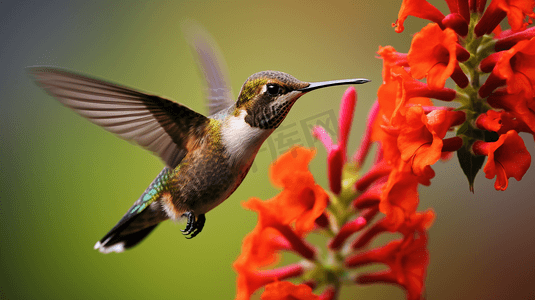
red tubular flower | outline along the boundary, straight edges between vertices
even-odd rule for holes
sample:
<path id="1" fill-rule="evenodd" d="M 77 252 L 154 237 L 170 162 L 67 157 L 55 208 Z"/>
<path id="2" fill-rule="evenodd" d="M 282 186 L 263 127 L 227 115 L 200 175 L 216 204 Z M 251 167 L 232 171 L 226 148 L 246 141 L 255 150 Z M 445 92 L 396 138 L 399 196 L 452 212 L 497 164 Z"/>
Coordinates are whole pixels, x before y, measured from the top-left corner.
<path id="1" fill-rule="evenodd" d="M 411 215 L 405 223 L 399 228 L 399 232 L 406 236 L 412 235 L 415 232 L 423 233 L 427 231 L 431 226 L 434 221 L 436 216 L 433 210 L 429 209 L 424 212 L 417 212 Z"/>
<path id="2" fill-rule="evenodd" d="M 374 225 L 370 227 L 364 232 L 356 239 L 355 239 L 351 245 L 351 248 L 355 250 L 358 249 L 362 248 L 368 245 L 371 241 L 373 239 L 381 233 L 386 232 L 388 229 L 387 225 L 389 220 L 385 218 L 383 218 L 383 219 L 375 223 Z"/>
<path id="3" fill-rule="evenodd" d="M 340 107 L 340 111 L 338 133 L 339 144 L 341 148 L 344 155 L 344 163 L 346 159 L 345 156 L 347 152 L 347 142 L 349 135 L 352 123 L 357 100 L 357 95 L 356 91 L 354 87 L 350 87 L 346 89 L 346 90 L 342 98 Z"/>
<path id="4" fill-rule="evenodd" d="M 325 212 L 324 212 L 315 220 L 315 224 L 321 228 L 327 228 L 329 225 L 329 218 Z"/>
<path id="5" fill-rule="evenodd" d="M 492 73 L 502 79 L 505 79 L 507 84 L 507 91 L 512 94 L 514 94 L 523 91 L 528 95 L 532 97 L 535 96 L 532 82 L 535 82 L 535 38 L 528 41 L 521 41 L 509 50 L 504 52 L 503 54 L 497 62 Z"/>
<path id="6" fill-rule="evenodd" d="M 520 41 L 509 50 L 496 53 L 491 55 L 481 62 L 480 67 L 482 71 L 487 72 L 492 68 L 492 73 L 480 89 L 478 94 L 482 97 L 487 97 L 494 89 L 503 84 L 507 84 L 507 90 L 509 94 L 516 94 L 524 91 L 529 98 L 535 95 L 532 82 L 535 82 L 535 39 Z"/>
<path id="7" fill-rule="evenodd" d="M 488 159 L 483 171 L 486 173 L 486 178 L 491 179 L 496 177 L 496 181 L 494 187 L 498 190 L 506 190 L 508 183 L 508 178 L 513 177 L 519 182 L 529 168 L 531 161 L 531 157 L 525 146 L 523 141 L 515 130 L 509 130 L 506 134 L 502 134 L 497 142 L 490 142 L 476 141 L 473 145 L 472 149 L 476 155 L 487 155 Z"/>
<path id="8" fill-rule="evenodd" d="M 335 287 L 331 286 L 328 286 L 320 296 L 320 300 L 332 300 L 337 299 L 337 291 L 338 291 Z"/>
<path id="9" fill-rule="evenodd" d="M 501 58 L 503 54 L 503 52 L 497 52 L 491 54 L 481 61 L 479 67 L 482 72 L 487 73 L 492 71 L 496 65 L 496 64 Z"/>
<path id="10" fill-rule="evenodd" d="M 380 86 L 378 93 L 378 99 L 381 109 L 379 115 L 386 117 L 389 121 L 388 125 L 396 127 L 402 122 L 409 104 L 420 104 L 424 106 L 428 106 L 432 105 L 431 101 L 427 98 L 434 98 L 446 101 L 452 101 L 456 96 L 456 91 L 448 88 L 442 88 L 435 90 L 429 89 L 428 85 L 413 78 L 405 69 L 398 66 L 390 68 L 391 80 L 384 83 Z"/>
<path id="11" fill-rule="evenodd" d="M 509 23 L 513 31 L 520 31 L 525 29 L 528 23 L 524 22 L 525 17 L 534 18 L 535 14 L 533 11 L 535 4 L 534 0 L 492 0 L 477 25 L 475 26 L 474 31 L 478 37 L 484 34 L 490 34 L 506 15 Z"/>
<path id="12" fill-rule="evenodd" d="M 502 108 L 511 113 L 519 119 L 529 127 L 529 131 L 531 132 L 535 131 L 535 98 L 527 96 L 525 93 L 510 94 L 505 91 L 505 89 L 499 89 L 490 95 L 487 100 L 490 105 L 495 108 Z M 527 129 L 522 131 L 528 131 Z"/>
<path id="13" fill-rule="evenodd" d="M 241 265 L 251 267 L 251 265 L 253 270 L 255 266 L 262 266 L 272 264 L 278 260 L 277 251 L 282 250 L 287 250 L 291 249 L 291 245 L 276 229 L 270 228 L 264 228 L 261 226 L 257 226 L 254 230 L 245 237 L 242 244 L 242 253 L 234 265 Z"/>
<path id="14" fill-rule="evenodd" d="M 394 241 L 381 248 L 358 254 L 348 257 L 345 262 L 346 266 L 350 267 L 354 267 L 372 263 L 382 263 L 389 266 L 391 270 L 361 275 L 356 278 L 356 282 L 361 284 L 380 283 L 394 283 L 404 287 L 407 291 L 407 299 L 416 300 L 421 298 L 423 288 L 426 275 L 426 270 L 429 263 L 429 253 L 427 247 L 427 236 L 425 232 L 419 234 L 415 237 L 411 235 L 402 240 Z"/>
<path id="15" fill-rule="evenodd" d="M 324 211 L 328 203 L 328 196 L 321 186 L 317 185 L 314 180 L 313 176 L 308 168 L 309 161 L 315 156 L 315 151 L 306 149 L 302 147 L 294 147 L 276 160 L 270 168 L 270 176 L 274 185 L 284 188 L 280 194 L 271 200 L 263 201 L 263 206 L 255 204 L 257 208 L 265 206 L 267 211 L 273 212 L 268 215 L 274 219 L 258 220 L 265 224 L 281 224 L 288 225 L 295 220 L 295 230 L 300 235 L 313 229 L 315 221 Z"/>
<path id="16" fill-rule="evenodd" d="M 443 140 L 442 155 L 441 159 L 445 161 L 450 159 L 451 157 L 451 153 L 449 154 L 446 152 L 451 152 L 459 150 L 462 146 L 463 143 L 462 138 L 458 137 L 451 137 L 453 138 L 448 138 Z"/>
<path id="17" fill-rule="evenodd" d="M 384 183 L 382 184 L 378 184 L 368 189 L 354 200 L 353 200 L 352 204 L 355 209 L 363 209 L 372 207 L 377 206 L 377 205 L 380 201 L 382 192 L 382 187 Z"/>
<path id="18" fill-rule="evenodd" d="M 472 12 L 481 13 L 483 13 L 485 9 L 486 3 L 487 0 L 469 0 L 469 5 Z"/>
<path id="19" fill-rule="evenodd" d="M 409 108 L 406 115 L 406 122 L 402 125 L 398 140 L 398 147 L 401 153 L 401 159 L 407 162 L 410 160 L 414 174 L 418 176 L 424 176 L 427 167 L 433 164 L 441 158 L 443 144 L 442 140 L 445 136 L 450 127 L 463 123 L 465 119 L 465 113 L 461 111 L 436 110 L 426 115 L 422 107 L 414 106 Z"/>
<path id="20" fill-rule="evenodd" d="M 458 66 L 457 55 L 457 36 L 455 32 L 447 27 L 444 31 L 436 24 L 429 24 L 414 36 L 408 55 L 408 61 L 411 68 L 410 72 L 415 78 L 419 79 L 426 77 L 429 88 L 433 90 L 437 90 L 444 87 L 446 79 L 452 75 L 457 68 L 456 76 L 452 77 L 460 87 L 464 87 L 468 84 L 468 80 Z"/>
<path id="21" fill-rule="evenodd" d="M 453 30 L 458 34 L 461 36 L 465 37 L 468 33 L 468 24 L 465 18 L 459 14 L 457 13 L 451 13 L 446 16 L 442 21 L 442 23 L 443 27 L 452 29 Z"/>
<path id="22" fill-rule="evenodd" d="M 367 190 L 369 186 L 376 182 L 378 180 L 388 175 L 392 170 L 392 166 L 388 163 L 383 160 L 371 166 L 371 169 L 358 180 L 355 185 L 355 189 L 358 191 L 363 191 Z"/>
<path id="23" fill-rule="evenodd" d="M 367 119 L 366 125 L 365 132 L 361 140 L 360 146 L 353 156 L 352 160 L 355 162 L 358 167 L 362 166 L 371 146 L 372 142 L 372 137 L 373 125 L 377 116 L 379 112 L 379 102 L 375 101 L 372 107 L 369 112 Z"/>
<path id="24" fill-rule="evenodd" d="M 315 248 L 308 244 L 302 237 L 315 227 L 315 222 L 324 212 L 328 202 L 328 197 L 326 193 L 319 185 L 315 184 L 313 176 L 308 169 L 308 164 L 316 152 L 300 147 L 295 147 L 279 157 L 270 168 L 270 176 L 274 185 L 284 188 L 280 194 L 269 200 L 265 201 L 253 198 L 244 203 L 244 207 L 257 211 L 259 215 L 257 227 L 243 240 L 242 252 L 234 264 L 234 267 L 238 273 L 238 299 L 247 299 L 258 288 L 277 279 L 282 279 L 302 275 L 303 269 L 296 266 L 289 266 L 270 271 L 258 271 L 259 268 L 269 265 L 277 261 L 279 257 L 277 251 L 282 250 L 291 250 L 309 260 L 315 260 Z"/>
<path id="25" fill-rule="evenodd" d="M 261 300 L 320 300 L 320 297 L 312 293 L 312 289 L 308 285 L 302 284 L 298 285 L 294 285 L 293 283 L 285 281 L 277 281 L 266 285 L 265 290 L 261 296 Z"/>
<path id="26" fill-rule="evenodd" d="M 401 163 L 397 168 L 393 170 L 389 177 L 387 182 L 383 187 L 383 191 L 381 195 L 381 200 L 379 204 L 379 210 L 386 215 L 389 224 L 387 225 L 390 231 L 395 231 L 405 222 L 407 218 L 415 212 L 419 203 L 419 197 L 417 189 L 419 182 L 417 176 L 413 175 L 410 169 L 410 165 L 408 165 Z"/>
<path id="27" fill-rule="evenodd" d="M 395 31 L 399 33 L 404 30 L 403 24 L 406 18 L 410 15 L 420 18 L 430 20 L 436 23 L 441 24 L 442 19 L 444 19 L 444 15 L 434 6 L 428 2 L 424 0 L 403 0 L 396 22 L 391 25 L 395 27 Z"/>
<path id="28" fill-rule="evenodd" d="M 446 0 L 449 9 L 451 13 L 457 13 L 463 17 L 466 22 L 470 22 L 470 14 L 468 0 Z"/>
<path id="29" fill-rule="evenodd" d="M 455 90 L 447 88 L 442 88 L 438 87 L 432 90 L 428 85 L 417 80 L 413 78 L 403 69 L 398 67 L 392 69 L 392 77 L 400 83 L 402 83 L 401 89 L 401 103 L 407 104 L 406 100 L 416 97 L 421 97 L 434 98 L 439 100 L 448 101 L 455 99 L 456 95 Z"/>
<path id="30" fill-rule="evenodd" d="M 457 59 L 459 62 L 463 62 L 469 59 L 470 57 L 470 53 L 463 47 L 459 44 L 457 42 L 456 47 L 456 53 Z"/>
<path id="31" fill-rule="evenodd" d="M 332 140 L 324 128 L 318 126 L 313 129 L 312 133 L 314 137 L 322 142 L 324 146 L 327 150 L 327 162 L 329 185 L 330 189 L 336 194 L 340 193 L 341 188 L 342 172 L 344 161 L 344 154 L 340 146 L 332 143 Z"/>
<path id="32" fill-rule="evenodd" d="M 336 194 L 339 194 L 341 189 L 341 180 L 343 165 L 346 161 L 347 143 L 352 121 L 357 99 L 356 95 L 356 91 L 354 87 L 349 87 L 344 94 L 341 102 L 339 122 L 338 139 L 338 145 L 334 145 L 331 139 L 322 127 L 315 127 L 312 134 L 323 143 L 328 152 L 328 166 L 329 182 L 331 190 Z"/>
<path id="33" fill-rule="evenodd" d="M 432 210 L 428 210 L 422 213 L 417 212 L 408 217 L 406 222 L 401 225 L 398 229 L 399 232 L 406 236 L 408 236 L 416 232 L 424 232 L 428 230 L 432 224 L 435 218 L 435 214 Z M 376 237 L 380 234 L 388 230 L 389 219 L 385 218 L 377 222 L 371 227 L 370 227 L 357 238 L 351 245 L 351 249 L 359 249 L 367 245 Z"/>
<path id="34" fill-rule="evenodd" d="M 241 254 L 233 265 L 238 274 L 237 285 L 237 299 L 249 299 L 250 295 L 259 288 L 267 284 L 276 280 L 281 280 L 302 275 L 305 269 L 299 264 L 295 264 L 272 270 L 265 270 L 259 271 L 258 268 L 271 264 L 278 260 L 278 256 L 277 251 L 287 247 L 284 243 L 280 243 L 280 235 L 272 228 L 263 229 L 258 226 L 244 238 Z"/>
<path id="35" fill-rule="evenodd" d="M 479 97 L 483 98 L 487 98 L 495 89 L 506 84 L 505 80 L 500 78 L 496 75 L 493 73 L 491 73 L 483 85 L 479 88 L 478 93 Z"/>
<path id="36" fill-rule="evenodd" d="M 533 133 L 525 123 L 518 119 L 510 112 L 502 111 L 488 110 L 485 114 L 481 114 L 476 121 L 476 126 L 481 129 L 496 132 L 501 135 L 506 133 L 510 130 L 514 130 L 518 132 L 528 132 Z"/>
<path id="37" fill-rule="evenodd" d="M 359 218 L 347 223 L 343 226 L 335 237 L 335 238 L 330 241 L 328 245 L 329 249 L 339 249 L 343 244 L 349 236 L 350 236 L 354 233 L 362 229 L 367 223 L 363 217 L 359 217 Z"/>
<path id="38" fill-rule="evenodd" d="M 408 67 L 407 53 L 401 53 L 397 52 L 392 46 L 387 46 L 383 47 L 379 46 L 379 50 L 378 50 L 377 54 L 379 54 L 381 59 L 383 59 L 383 77 L 385 80 L 390 77 L 390 68 L 395 67 L 393 66 Z"/>
<path id="39" fill-rule="evenodd" d="M 512 29 L 504 31 L 496 37 L 497 40 L 494 48 L 496 52 L 510 49 L 520 41 L 524 40 L 528 40 L 535 37 L 535 26 L 519 32 L 513 33 Z"/>

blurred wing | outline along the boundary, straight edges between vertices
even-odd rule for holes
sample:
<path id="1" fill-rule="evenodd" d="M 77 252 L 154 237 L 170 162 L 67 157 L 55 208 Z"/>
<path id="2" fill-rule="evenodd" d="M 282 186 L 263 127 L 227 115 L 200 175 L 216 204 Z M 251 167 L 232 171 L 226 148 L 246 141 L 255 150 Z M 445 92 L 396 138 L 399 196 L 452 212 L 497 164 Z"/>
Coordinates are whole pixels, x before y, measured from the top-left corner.
<path id="1" fill-rule="evenodd" d="M 191 22 L 187 22 L 183 27 L 187 39 L 190 45 L 196 54 L 197 62 L 198 66 L 201 71 L 206 82 L 209 112 L 210 116 L 234 104 L 235 100 L 231 89 L 230 84 L 227 66 L 219 48 L 210 35 L 202 27 Z"/>
<path id="2" fill-rule="evenodd" d="M 170 168 L 175 168 L 188 151 L 186 145 L 190 139 L 195 139 L 210 119 L 182 105 L 160 97 L 146 94 L 124 87 L 77 74 L 61 69 L 50 67 L 32 67 L 27 70 L 39 85 L 62 103 L 90 121 L 117 135 L 122 138 L 136 143 L 158 155 Z"/>

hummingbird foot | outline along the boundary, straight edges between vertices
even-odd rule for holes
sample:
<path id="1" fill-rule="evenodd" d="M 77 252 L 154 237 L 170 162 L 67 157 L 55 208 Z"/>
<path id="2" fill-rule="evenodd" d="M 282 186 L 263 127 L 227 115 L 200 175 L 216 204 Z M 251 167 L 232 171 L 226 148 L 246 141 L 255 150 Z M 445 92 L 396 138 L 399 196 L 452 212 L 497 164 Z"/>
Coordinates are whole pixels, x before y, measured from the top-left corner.
<path id="1" fill-rule="evenodd" d="M 206 219 L 204 214 L 200 214 L 197 218 L 197 220 L 195 220 L 195 216 L 193 212 L 189 211 L 181 215 L 187 217 L 187 222 L 186 226 L 184 230 L 181 230 L 184 236 L 185 234 L 187 239 L 190 239 L 198 235 L 202 230 L 204 226 Z"/>

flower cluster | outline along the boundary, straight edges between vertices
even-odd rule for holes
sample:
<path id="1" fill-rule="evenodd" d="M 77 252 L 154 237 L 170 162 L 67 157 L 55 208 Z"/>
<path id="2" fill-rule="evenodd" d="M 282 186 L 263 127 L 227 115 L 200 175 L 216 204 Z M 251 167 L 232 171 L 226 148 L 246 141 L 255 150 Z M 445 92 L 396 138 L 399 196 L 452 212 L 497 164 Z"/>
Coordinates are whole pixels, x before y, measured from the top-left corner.
<path id="1" fill-rule="evenodd" d="M 463 141 L 444 140 L 444 145 L 462 145 L 457 152 L 462 167 L 469 180 L 471 191 L 475 177 L 487 156 L 487 162 L 483 170 L 489 179 L 496 177 L 495 186 L 496 190 L 506 190 L 510 176 L 520 181 L 530 165 L 531 158 L 518 132 L 534 133 L 535 127 L 535 55 L 535 27 L 527 28 L 534 16 L 534 0 L 492 0 L 485 10 L 486 0 L 446 0 L 451 13 L 446 16 L 425 0 L 404 0 L 395 24 L 397 33 L 403 31 L 404 20 L 410 15 L 433 21 L 414 36 L 409 54 L 396 53 L 391 47 L 381 48 L 379 52 L 385 63 L 384 72 L 385 84 L 405 71 L 407 80 L 426 78 L 428 92 L 436 93 L 426 95 L 421 89 L 418 95 L 446 101 L 455 100 L 463 105 L 455 110 L 466 113 L 466 121 L 458 128 L 456 137 Z M 398 128 L 404 113 L 402 108 L 389 118 L 386 125 Z M 447 90 L 444 86 L 447 78 L 451 78 L 456 84 L 456 90 L 446 97 Z M 499 24 L 506 17 L 511 29 L 502 31 Z M 415 95 L 413 88 L 405 88 L 403 93 Z M 398 95 L 398 102 L 411 101 Z M 408 102 L 403 102 L 400 107 L 406 106 Z M 441 109 L 433 106 L 430 110 Z"/>
<path id="2" fill-rule="evenodd" d="M 355 88 L 349 88 L 342 98 L 336 144 L 322 127 L 313 128 L 313 134 L 326 147 L 329 190 L 325 190 L 317 184 L 307 166 L 316 152 L 300 147 L 294 147 L 275 161 L 270 168 L 270 178 L 282 191 L 272 199 L 265 201 L 253 198 L 243 205 L 258 213 L 258 225 L 244 240 L 241 254 L 234 265 L 238 275 L 237 299 L 248 299 L 257 290 L 265 286 L 261 299 L 336 299 L 342 284 L 364 284 L 385 283 L 398 285 L 406 291 L 407 299 L 421 299 L 424 292 L 429 253 L 427 248 L 428 230 L 435 217 L 433 210 L 419 211 L 419 185 L 430 185 L 435 174 L 431 166 L 438 161 L 450 159 L 455 151 L 472 190 L 475 176 L 481 167 L 488 179 L 496 178 L 495 189 L 506 190 L 510 176 L 520 181 L 530 166 L 531 157 L 518 133 L 535 133 L 535 28 L 528 27 L 533 17 L 534 0 L 492 0 L 486 8 L 486 0 L 446 0 L 451 14 L 445 15 L 425 0 L 404 0 L 395 25 L 397 32 L 402 32 L 404 21 L 410 15 L 433 21 L 414 35 L 408 53 L 399 53 L 392 46 L 380 47 L 378 53 L 383 62 L 383 80 L 368 116 L 366 131 L 356 152 L 348 159 L 347 145 L 356 102 Z M 282 251 L 294 253 L 303 261 L 272 269 L 265 269 L 279 263 Z M 323 249 L 307 241 L 308 234 L 315 231 L 328 238 Z M 363 172 L 363 166 L 373 144 L 376 153 L 370 168 Z M 379 235 L 399 237 L 377 248 L 374 242 Z M 364 271 L 358 268 L 377 263 L 386 267 L 378 271 Z M 448 102 L 460 102 L 460 107 L 435 105 L 431 99 Z M 511 29 L 502 31 L 498 25 L 506 16 Z M 454 89 L 445 87 L 449 77 L 455 85 Z"/>
<path id="3" fill-rule="evenodd" d="M 330 137 L 322 127 L 314 128 L 313 135 L 322 141 L 328 152 L 328 174 L 330 191 L 326 191 L 316 183 L 307 165 L 315 155 L 315 151 L 296 146 L 277 159 L 270 167 L 270 176 L 274 185 L 282 189 L 281 193 L 266 202 L 253 197 L 243 205 L 258 213 L 258 224 L 252 232 L 244 238 L 242 253 L 234 265 L 238 273 L 238 299 L 248 299 L 259 287 L 266 286 L 262 299 L 335 299 L 342 283 L 351 282 L 361 284 L 384 282 L 397 284 L 405 288 L 410 299 L 418 299 L 422 292 L 428 262 L 427 239 L 427 230 L 434 218 L 433 211 L 415 212 L 419 197 L 416 190 L 411 193 L 410 188 L 416 188 L 418 177 L 414 175 L 388 187 L 390 177 L 402 176 L 403 170 L 398 170 L 387 162 L 382 147 L 378 149 L 374 164 L 370 171 L 359 178 L 358 173 L 367 156 L 378 129 L 373 126 L 380 110 L 377 102 L 372 109 L 368 119 L 368 127 L 360 147 L 347 163 L 347 142 L 356 101 L 356 90 L 351 87 L 344 93 L 340 110 L 338 143 L 334 144 Z M 319 231 L 331 237 L 326 246 L 328 251 L 326 258 L 320 255 L 321 250 L 304 239 L 311 231 Z M 399 231 L 404 237 L 377 249 L 364 250 L 379 233 L 391 234 Z M 294 252 L 305 261 L 270 270 L 264 269 L 280 260 L 281 251 Z M 388 271 L 368 273 L 347 272 L 361 266 L 376 263 L 390 267 Z M 298 285 L 282 280 L 301 277 L 303 282 Z M 320 296 L 313 294 L 313 289 L 323 289 Z M 356 232 L 362 232 L 358 238 L 350 240 Z M 380 210 L 385 214 L 377 221 Z M 433 124 L 435 120 L 427 122 Z"/>

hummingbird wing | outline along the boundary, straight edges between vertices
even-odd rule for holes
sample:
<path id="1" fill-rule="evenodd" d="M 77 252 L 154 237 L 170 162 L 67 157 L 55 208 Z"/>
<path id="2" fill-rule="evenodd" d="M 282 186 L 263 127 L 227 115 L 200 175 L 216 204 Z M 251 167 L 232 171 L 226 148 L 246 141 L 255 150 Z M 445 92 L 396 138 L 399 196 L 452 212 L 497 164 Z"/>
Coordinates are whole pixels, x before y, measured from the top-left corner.
<path id="1" fill-rule="evenodd" d="M 199 138 L 203 129 L 209 122 L 208 118 L 178 103 L 153 95 L 149 95 L 129 88 L 84 76 L 62 69 L 51 67 L 42 66 L 29 68 L 29 74 L 33 76 L 37 84 L 59 100 L 62 104 L 70 108 L 93 123 L 98 125 L 126 140 L 134 142 L 158 155 L 170 167 L 174 169 L 187 153 L 187 145 L 190 140 Z"/>
<path id="2" fill-rule="evenodd" d="M 210 116 L 220 111 L 233 105 L 235 101 L 230 84 L 227 66 L 219 48 L 209 33 L 200 26 L 192 22 L 186 22 L 183 26 L 187 41 L 196 54 L 196 58 L 198 67 L 202 73 L 207 87 L 206 96 L 208 100 L 209 114 Z"/>

